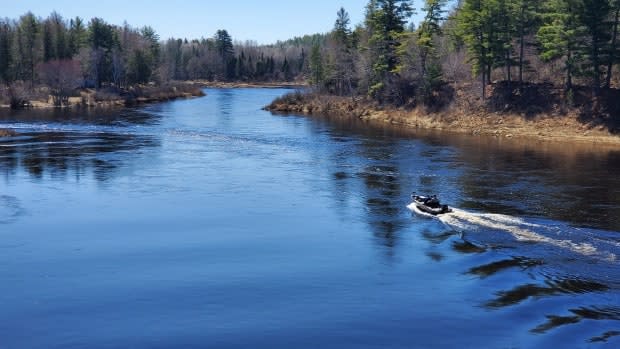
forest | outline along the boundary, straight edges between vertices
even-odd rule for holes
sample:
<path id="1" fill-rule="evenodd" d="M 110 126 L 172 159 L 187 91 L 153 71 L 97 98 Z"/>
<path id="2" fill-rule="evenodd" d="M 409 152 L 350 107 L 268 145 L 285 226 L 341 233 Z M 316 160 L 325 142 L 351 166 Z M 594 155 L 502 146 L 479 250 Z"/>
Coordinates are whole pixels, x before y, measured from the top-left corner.
<path id="1" fill-rule="evenodd" d="M 618 82 L 617 72 L 620 55 L 618 47 L 619 0 L 429 0 L 420 1 L 391 0 L 370 0 L 366 5 L 364 22 L 353 25 L 346 10 L 342 8 L 336 13 L 333 29 L 329 33 L 311 35 L 269 45 L 259 45 L 253 41 L 237 42 L 223 29 L 206 38 L 190 39 L 171 38 L 163 41 L 152 27 L 134 28 L 127 24 L 116 26 L 96 17 L 87 22 L 80 18 L 64 19 L 58 12 L 41 19 L 28 12 L 17 20 L 0 19 L 0 81 L 5 99 L 13 99 L 14 95 L 46 86 L 63 104 L 63 97 L 79 86 L 101 89 L 125 89 L 142 84 L 164 84 L 174 81 L 194 80 L 263 82 L 270 81 L 287 81 L 306 82 L 320 93 L 345 96 L 361 96 L 382 104 L 401 106 L 425 105 L 439 108 L 450 103 L 460 90 L 476 96 L 484 103 L 507 104 L 530 104 L 537 99 L 549 99 L 564 106 L 587 105 L 594 112 L 604 112 Z M 411 18 L 416 11 L 423 19 L 418 23 L 412 23 Z"/>
<path id="2" fill-rule="evenodd" d="M 174 39 L 162 40 L 152 27 L 135 28 L 126 23 L 121 26 L 110 24 L 98 17 L 87 21 L 81 18 L 64 19 L 60 14 L 54 12 L 46 18 L 39 18 L 30 12 L 15 20 L 0 18 L 0 103 L 5 102 L 19 108 L 28 100 L 48 93 L 54 97 L 54 105 L 66 104 L 69 96 L 74 95 L 79 88 L 94 88 L 100 96 L 122 93 L 134 87 L 145 85 L 163 86 L 175 81 L 197 80 L 218 81 L 288 81 L 301 78 L 307 59 L 304 47 L 311 47 L 312 43 L 322 44 L 327 35 L 318 34 L 289 40 L 272 45 L 259 45 L 254 42 L 235 42 L 225 29 L 219 30 L 211 37 L 197 39 Z"/>
<path id="3" fill-rule="evenodd" d="M 424 0 L 418 10 L 423 19 L 416 27 L 409 21 L 415 10 L 413 1 L 391 0 L 370 0 L 366 7 L 365 22 L 351 29 L 346 10 L 342 9 L 338 12 L 334 27 L 324 46 L 313 46 L 310 56 L 310 80 L 319 90 L 338 95 L 366 95 L 380 104 L 440 107 L 450 103 L 455 97 L 455 89 L 462 91 L 468 96 L 475 94 L 484 103 L 500 104 L 505 107 L 522 104 L 558 103 L 568 108 L 578 104 L 585 105 L 594 113 L 608 112 L 615 107 L 609 103 L 617 85 L 617 70 L 620 57 L 618 50 L 618 28 L 620 9 L 620 0 L 461 0 L 455 3 L 445 0 Z"/>

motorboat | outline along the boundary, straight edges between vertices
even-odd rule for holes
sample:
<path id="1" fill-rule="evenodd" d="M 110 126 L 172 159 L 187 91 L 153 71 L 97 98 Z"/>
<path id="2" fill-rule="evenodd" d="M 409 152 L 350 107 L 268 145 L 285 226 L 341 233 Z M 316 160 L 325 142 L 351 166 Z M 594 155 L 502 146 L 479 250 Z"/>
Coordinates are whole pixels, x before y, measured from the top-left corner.
<path id="1" fill-rule="evenodd" d="M 452 209 L 448 205 L 442 204 L 436 195 L 428 196 L 424 196 L 412 194 L 413 205 L 419 210 L 425 213 L 427 213 L 435 216 L 438 215 L 452 212 Z"/>

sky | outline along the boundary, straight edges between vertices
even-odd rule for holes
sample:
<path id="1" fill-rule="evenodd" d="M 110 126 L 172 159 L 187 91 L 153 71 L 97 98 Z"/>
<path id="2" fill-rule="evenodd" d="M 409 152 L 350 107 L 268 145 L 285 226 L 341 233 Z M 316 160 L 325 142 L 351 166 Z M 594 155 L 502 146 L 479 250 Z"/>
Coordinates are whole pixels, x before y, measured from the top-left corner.
<path id="1" fill-rule="evenodd" d="M 88 21 L 94 17 L 99 17 L 112 24 L 121 25 L 126 22 L 133 27 L 152 26 L 163 40 L 172 37 L 189 39 L 213 36 L 218 29 L 226 29 L 233 38 L 240 41 L 252 40 L 264 45 L 306 34 L 323 33 L 332 30 L 338 9 L 343 6 L 350 15 L 352 26 L 363 22 L 364 10 L 368 0 L 314 0 L 310 1 L 292 0 L 109 0 L 87 1 L 63 0 L 0 0 L 1 6 L 0 16 L 16 19 L 30 10 L 38 17 L 46 17 L 54 10 L 66 19 L 79 16 Z M 414 7 L 421 8 L 422 0 L 415 0 Z M 414 21 L 419 20 L 420 14 L 414 17 Z"/>

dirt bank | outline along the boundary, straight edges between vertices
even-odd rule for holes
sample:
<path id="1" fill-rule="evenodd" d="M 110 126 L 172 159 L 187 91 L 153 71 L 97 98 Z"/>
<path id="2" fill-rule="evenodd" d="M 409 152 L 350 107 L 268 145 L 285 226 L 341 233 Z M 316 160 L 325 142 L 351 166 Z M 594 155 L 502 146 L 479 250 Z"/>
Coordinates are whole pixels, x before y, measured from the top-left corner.
<path id="1" fill-rule="evenodd" d="M 540 113 L 534 116 L 511 112 L 491 112 L 478 107 L 474 110 L 455 105 L 438 112 L 429 112 L 423 108 L 405 109 L 382 107 L 362 98 L 341 97 L 310 94 L 294 93 L 278 99 L 264 109 L 275 112 L 294 113 L 319 116 L 324 115 L 356 118 L 399 125 L 403 127 L 440 130 L 477 135 L 488 135 L 507 138 L 519 137 L 555 141 L 585 142 L 606 144 L 620 146 L 620 135 L 610 132 L 608 127 L 593 120 L 586 120 L 575 110 L 560 114 L 556 113 Z"/>

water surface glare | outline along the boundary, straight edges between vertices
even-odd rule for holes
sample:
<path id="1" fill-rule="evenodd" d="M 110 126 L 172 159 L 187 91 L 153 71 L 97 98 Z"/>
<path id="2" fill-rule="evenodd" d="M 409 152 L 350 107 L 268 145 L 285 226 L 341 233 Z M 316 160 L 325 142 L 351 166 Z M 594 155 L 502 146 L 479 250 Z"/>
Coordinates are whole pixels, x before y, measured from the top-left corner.
<path id="1" fill-rule="evenodd" d="M 15 129 L 17 136 L 0 139 L 0 348 L 600 348 L 620 348 L 620 151 L 581 146 L 409 131 L 352 120 L 276 115 L 260 110 L 272 99 L 288 91 L 279 89 L 208 89 L 206 97 L 117 111 L 25 111 L 0 114 L 0 128 Z M 438 220 L 409 211 L 410 192 L 437 193 L 457 210 Z"/>

